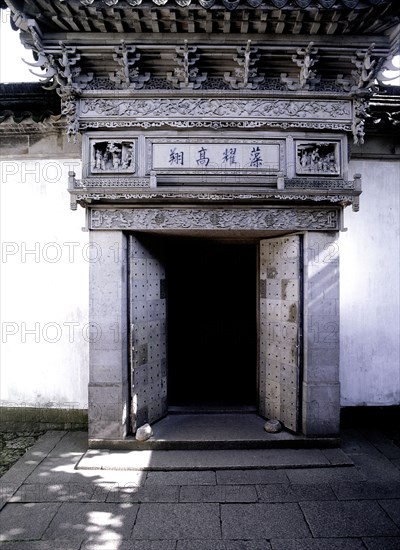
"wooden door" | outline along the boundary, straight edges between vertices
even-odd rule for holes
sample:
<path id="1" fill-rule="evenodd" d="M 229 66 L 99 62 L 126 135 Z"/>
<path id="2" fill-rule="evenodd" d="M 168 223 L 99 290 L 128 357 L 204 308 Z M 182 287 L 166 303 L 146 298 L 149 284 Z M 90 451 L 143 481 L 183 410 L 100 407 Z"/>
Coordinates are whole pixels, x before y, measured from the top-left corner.
<path id="1" fill-rule="evenodd" d="M 131 342 L 131 394 L 132 398 L 131 409 L 131 425 L 133 431 L 145 423 L 153 423 L 167 414 L 167 332 L 165 270 L 162 249 L 153 242 L 134 236 L 130 236 L 130 298 Z"/>
<path id="2" fill-rule="evenodd" d="M 260 244 L 259 271 L 260 276 L 259 285 L 259 413 L 266 418 L 279 420 L 290 430 L 297 431 L 299 422 L 300 360 L 301 326 L 301 236 L 296 235 L 262 240 Z"/>

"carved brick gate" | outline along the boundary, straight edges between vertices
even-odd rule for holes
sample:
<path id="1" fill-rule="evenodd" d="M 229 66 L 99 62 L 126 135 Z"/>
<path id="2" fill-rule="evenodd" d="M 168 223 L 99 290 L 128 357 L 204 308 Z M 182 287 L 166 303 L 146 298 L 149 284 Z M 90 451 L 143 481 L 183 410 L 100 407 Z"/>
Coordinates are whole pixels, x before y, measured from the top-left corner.
<path id="1" fill-rule="evenodd" d="M 339 265 L 337 239 L 346 205 L 358 210 L 362 176 L 348 174 L 349 140 L 362 145 L 368 105 L 387 61 L 398 51 L 397 3 L 385 0 L 292 0 L 221 0 L 108 0 L 50 0 L 46 2 L 7 2 L 24 44 L 35 52 L 36 67 L 46 68 L 43 82 L 59 93 L 67 135 L 75 141 L 82 134 L 82 177 L 69 173 L 70 208 L 84 207 L 87 212 L 87 225 L 96 260 L 90 263 L 90 320 L 92 328 L 90 347 L 89 421 L 90 440 L 122 439 L 144 421 L 152 422 L 168 412 L 166 336 L 168 332 L 162 246 L 146 247 L 141 234 L 191 236 L 234 240 L 251 239 L 259 248 L 258 299 L 258 412 L 265 417 L 278 417 L 289 429 L 309 435 L 337 434 L 339 423 Z"/>

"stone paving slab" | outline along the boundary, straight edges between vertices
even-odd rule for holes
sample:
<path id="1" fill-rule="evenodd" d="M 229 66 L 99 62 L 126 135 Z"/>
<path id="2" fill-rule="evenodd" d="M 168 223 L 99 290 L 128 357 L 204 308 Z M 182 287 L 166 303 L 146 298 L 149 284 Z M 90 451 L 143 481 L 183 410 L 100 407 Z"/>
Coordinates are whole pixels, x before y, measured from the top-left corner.
<path id="1" fill-rule="evenodd" d="M 335 502 L 329 501 L 321 502 L 301 502 L 300 505 L 304 513 L 305 517 L 314 537 L 351 537 L 374 536 L 400 536 L 400 530 L 382 509 L 376 501 L 347 501 Z"/>
<path id="2" fill-rule="evenodd" d="M 379 500 L 379 503 L 381 506 L 398 527 L 400 527 L 400 497 L 399 499 L 393 500 Z"/>
<path id="3" fill-rule="evenodd" d="M 400 483 L 392 482 L 371 481 L 357 482 L 346 481 L 346 482 L 333 483 L 331 487 L 339 500 L 354 500 L 383 499 L 400 498 Z"/>
<path id="4" fill-rule="evenodd" d="M 350 456 L 352 456 L 355 454 L 375 454 L 375 456 L 380 456 L 381 454 L 379 450 L 369 441 L 361 434 L 359 430 L 355 429 L 346 429 L 341 431 L 341 448 L 344 452 Z"/>
<path id="5" fill-rule="evenodd" d="M 142 541 L 122 540 L 118 539 L 118 540 L 103 541 L 99 542 L 93 541 L 94 542 L 83 543 L 79 550 L 176 550 L 176 540 L 170 540 Z"/>
<path id="6" fill-rule="evenodd" d="M 327 539 L 298 539 L 292 540 L 284 539 L 278 540 L 274 538 L 271 542 L 272 550 L 365 550 L 362 540 L 357 538 L 341 538 L 335 539 L 329 538 Z"/>
<path id="7" fill-rule="evenodd" d="M 222 539 L 266 539 L 275 538 L 311 537 L 311 534 L 300 508 L 297 504 L 289 503 L 278 503 L 268 504 L 221 504 Z"/>
<path id="8" fill-rule="evenodd" d="M 26 479 L 26 483 L 44 483 L 53 481 L 58 483 L 63 482 L 73 481 L 73 477 L 83 479 L 83 475 L 77 475 L 75 467 L 80 457 L 72 456 L 67 456 L 65 457 L 48 457 L 37 466 Z M 91 471 L 91 476 L 86 476 L 94 478 L 97 475 Z"/>
<path id="9" fill-rule="evenodd" d="M 381 537 L 377 538 L 363 538 L 363 542 L 368 550 L 399 550 L 400 546 L 400 539 L 391 537 Z"/>
<path id="10" fill-rule="evenodd" d="M 361 474 L 370 481 L 372 480 L 377 481 L 383 481 L 400 482 L 400 472 L 396 466 L 388 459 L 383 455 L 364 454 L 360 455 L 356 455 L 352 456 L 355 465 Z"/>
<path id="11" fill-rule="evenodd" d="M 132 539 L 141 539 L 145 540 L 158 539 L 215 539 L 221 538 L 221 533 L 219 511 L 219 504 L 205 503 L 199 504 L 195 503 L 185 504 L 181 503 L 175 504 L 154 504 L 146 503 L 141 505 L 138 514 L 132 534 Z"/>
<path id="12" fill-rule="evenodd" d="M 78 507 L 75 503 L 62 503 L 58 509 L 51 523 L 43 535 L 43 539 L 57 539 L 100 540 L 114 539 L 117 537 L 129 539 L 136 517 L 138 510 L 138 505 L 127 503 L 122 504 L 102 503 L 80 503 Z"/>
<path id="13" fill-rule="evenodd" d="M 77 470 L 75 467 L 79 459 L 76 455 L 72 458 L 67 456 L 63 458 L 48 458 L 38 465 L 25 479 L 25 483 L 54 484 L 81 483 L 124 482 L 130 482 L 142 485 L 147 473 L 137 470 L 123 471 L 101 470 Z"/>
<path id="14" fill-rule="evenodd" d="M 400 458 L 398 459 L 391 459 L 391 463 L 400 470 Z"/>
<path id="15" fill-rule="evenodd" d="M 290 468 L 306 467 L 353 466 L 352 460 L 339 449 L 331 449 L 331 453 L 318 449 L 258 449 L 254 450 L 213 450 L 191 451 L 164 451 L 160 450 L 154 451 L 145 450 L 141 451 L 122 451 L 88 450 L 79 461 L 77 470 L 101 470 L 105 469 L 118 470 L 177 470 L 208 469 L 269 468 L 273 469 L 285 467 Z"/>
<path id="16" fill-rule="evenodd" d="M 339 448 L 329 448 L 327 449 L 321 449 L 322 454 L 328 459 L 329 463 L 333 466 L 352 466 L 353 462 L 351 458 L 346 454 L 345 454 L 343 450 Z"/>
<path id="17" fill-rule="evenodd" d="M 389 459 L 400 459 L 400 448 L 394 444 L 394 442 L 390 440 L 381 432 L 375 429 L 368 429 L 368 430 L 364 428 L 359 430 L 361 434 L 381 452 L 385 456 Z"/>
<path id="18" fill-rule="evenodd" d="M 13 496 L 18 490 L 21 484 L 17 483 L 9 483 L 3 482 L 1 478 L 0 479 L 0 511 L 5 505 Z"/>
<path id="19" fill-rule="evenodd" d="M 209 471 L 189 471 L 163 472 L 148 472 L 145 482 L 145 485 L 155 484 L 160 485 L 216 485 L 216 476 L 215 472 Z"/>
<path id="20" fill-rule="evenodd" d="M 65 541 L 57 540 L 57 547 L 54 546 L 54 541 L 33 541 L 31 540 L 29 541 L 3 542 L 1 546 L 2 550 L 80 550 L 81 546 L 81 541 Z M 99 547 L 96 548 L 99 550 Z"/>
<path id="21" fill-rule="evenodd" d="M 287 475 L 282 470 L 240 470 L 230 471 L 232 470 L 224 471 L 216 471 L 217 484 L 237 484 L 235 485 L 251 484 L 286 483 L 289 481 Z"/>
<path id="22" fill-rule="evenodd" d="M 145 487 L 136 487 L 127 485 L 128 486 L 116 486 L 110 491 L 107 497 L 107 502 L 132 502 L 136 503 L 147 502 L 179 502 L 179 486 L 167 485 L 149 485 Z"/>
<path id="23" fill-rule="evenodd" d="M 252 485 L 243 485 L 239 486 L 235 485 L 220 485 L 218 486 L 204 486 L 200 487 L 196 486 L 187 486 L 181 487 L 179 498 L 180 502 L 216 502 L 220 503 L 231 502 L 257 502 L 258 498 L 257 494 L 256 487 Z"/>
<path id="24" fill-rule="evenodd" d="M 270 550 L 271 546 L 269 542 L 265 540 L 254 541 L 244 540 L 229 541 L 223 540 L 212 540 L 202 541 L 198 540 L 190 541 L 185 540 L 183 541 L 178 541 L 176 550 Z"/>
<path id="25" fill-rule="evenodd" d="M 31 504 L 8 504 L 2 511 L 0 516 L 1 520 L 0 525 L 0 541 L 15 540 L 33 540 L 42 538 L 43 534 L 61 505 L 53 503 L 33 503 Z"/>
<path id="26" fill-rule="evenodd" d="M 64 436 L 58 443 L 51 451 L 48 455 L 48 458 L 65 458 L 71 456 L 75 457 L 80 456 L 87 451 L 88 447 L 88 433 L 83 431 L 75 431 L 73 432 L 67 432 Z"/>
<path id="27" fill-rule="evenodd" d="M 31 483 L 23 484 L 13 495 L 9 501 L 14 503 L 19 502 L 23 503 L 36 502 L 105 502 L 111 490 L 120 485 L 113 482 L 107 483 L 75 483 L 77 482 L 55 484 L 43 482 L 45 483 Z"/>
<path id="28" fill-rule="evenodd" d="M 265 502 L 290 502 L 313 501 L 336 500 L 336 497 L 331 487 L 327 484 L 314 484 L 310 485 L 306 484 L 270 484 L 268 485 L 261 485 L 257 486 L 257 491 L 260 501 Z"/>
<path id="29" fill-rule="evenodd" d="M 291 483 L 299 484 L 306 483 L 328 483 L 340 481 L 366 481 L 368 478 L 355 468 L 321 468 L 319 469 L 300 469 L 282 470 L 282 472 L 286 474 Z"/>

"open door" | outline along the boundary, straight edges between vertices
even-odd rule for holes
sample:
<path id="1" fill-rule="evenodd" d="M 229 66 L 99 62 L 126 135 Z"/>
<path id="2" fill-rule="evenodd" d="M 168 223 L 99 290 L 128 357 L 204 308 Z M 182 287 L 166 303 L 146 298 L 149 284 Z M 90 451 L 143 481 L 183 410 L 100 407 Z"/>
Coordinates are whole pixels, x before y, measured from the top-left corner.
<path id="1" fill-rule="evenodd" d="M 154 242 L 140 237 L 130 236 L 130 279 L 131 361 L 131 427 L 133 431 L 145 423 L 153 423 L 167 414 L 167 365 L 166 300 L 165 269 L 160 248 L 156 246 Z"/>
<path id="2" fill-rule="evenodd" d="M 299 423 L 300 356 L 301 316 L 301 236 L 296 235 L 262 240 L 260 244 L 259 270 L 260 274 L 259 289 L 259 413 L 266 418 L 279 420 L 290 430 L 297 431 Z"/>

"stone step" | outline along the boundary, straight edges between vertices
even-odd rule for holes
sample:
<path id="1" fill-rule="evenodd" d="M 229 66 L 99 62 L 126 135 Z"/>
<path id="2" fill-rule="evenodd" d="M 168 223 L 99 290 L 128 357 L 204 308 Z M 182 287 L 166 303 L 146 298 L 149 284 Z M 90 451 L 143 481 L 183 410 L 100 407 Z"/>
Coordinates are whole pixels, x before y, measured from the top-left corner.
<path id="1" fill-rule="evenodd" d="M 95 450 L 91 449 L 84 454 L 76 467 L 79 470 L 162 470 L 221 470 L 232 469 L 273 469 L 351 467 L 355 465 L 352 461 L 341 449 L 274 449 L 240 450 L 164 451 L 152 451 L 148 450 L 136 451 Z"/>

